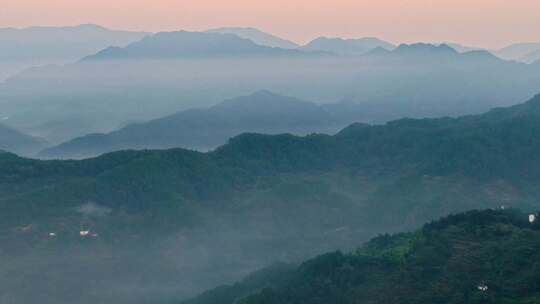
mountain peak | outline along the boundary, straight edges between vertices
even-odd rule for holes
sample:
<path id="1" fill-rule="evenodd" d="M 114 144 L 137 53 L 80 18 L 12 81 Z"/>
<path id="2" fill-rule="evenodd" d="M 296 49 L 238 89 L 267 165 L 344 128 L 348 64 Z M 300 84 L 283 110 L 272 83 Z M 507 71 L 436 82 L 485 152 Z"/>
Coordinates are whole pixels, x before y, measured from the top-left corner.
<path id="1" fill-rule="evenodd" d="M 448 45 L 443 43 L 444 44 L 437 45 L 426 43 L 415 43 L 413 44 L 403 44 L 399 45 L 395 51 L 399 53 L 422 53 L 426 52 L 435 53 L 440 53 L 457 54 L 458 52 L 454 49 Z"/>
<path id="2" fill-rule="evenodd" d="M 277 94 L 269 90 L 265 89 L 260 89 L 262 90 L 259 90 L 250 95 L 250 97 L 284 97 L 282 96 Z"/>
<path id="3" fill-rule="evenodd" d="M 75 28 L 84 29 L 102 30 L 110 30 L 107 28 L 97 24 L 87 23 L 86 24 L 82 24 L 75 26 Z"/>
<path id="4" fill-rule="evenodd" d="M 114 59 L 153 58 L 169 59 L 174 58 L 208 58 L 247 57 L 254 56 L 258 57 L 271 56 L 286 56 L 290 55 L 294 56 L 304 54 L 303 52 L 295 50 L 276 48 L 260 45 L 250 40 L 231 33 L 203 32 L 191 32 L 182 30 L 173 32 L 161 32 L 148 36 L 137 42 L 131 44 L 124 48 L 118 49 L 113 49 L 109 48 L 89 57 L 84 60 L 101 60 Z"/>
<path id="5" fill-rule="evenodd" d="M 367 37 L 355 39 L 346 39 L 339 37 L 326 37 L 318 37 L 301 48 L 301 50 L 330 52 L 343 55 L 362 55 L 367 53 L 376 48 L 381 48 L 389 50 L 396 47 L 390 43 L 374 37 Z"/>
<path id="6" fill-rule="evenodd" d="M 479 59 L 492 60 L 501 61 L 501 59 L 494 55 L 490 52 L 486 50 L 474 50 L 470 51 L 464 52 L 461 54 L 463 55 L 470 58 Z"/>
<path id="7" fill-rule="evenodd" d="M 281 38 L 269 33 L 265 32 L 253 27 L 223 27 L 221 28 L 212 29 L 205 31 L 208 33 L 212 33 L 233 34 L 245 39 L 248 39 L 259 45 L 287 49 L 296 49 L 299 45 L 289 40 Z"/>
<path id="8" fill-rule="evenodd" d="M 285 114 L 285 109 L 297 105 L 303 105 L 301 106 L 311 105 L 316 106 L 313 103 L 304 101 L 291 97 L 280 95 L 269 90 L 264 90 L 264 89 L 255 92 L 249 95 L 237 97 L 232 99 L 227 100 L 211 108 L 214 109 L 234 108 L 236 110 L 250 108 L 254 111 L 254 115 L 257 113 L 276 110 Z"/>

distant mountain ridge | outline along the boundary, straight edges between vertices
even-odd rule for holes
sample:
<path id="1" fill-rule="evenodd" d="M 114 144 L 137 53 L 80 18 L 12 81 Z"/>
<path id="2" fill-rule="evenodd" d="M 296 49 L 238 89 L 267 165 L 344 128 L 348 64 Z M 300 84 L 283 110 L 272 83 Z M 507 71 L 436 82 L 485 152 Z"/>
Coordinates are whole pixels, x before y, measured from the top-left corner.
<path id="1" fill-rule="evenodd" d="M 19 28 L 0 28 L 0 71 L 0 82 L 5 78 L 32 66 L 51 64 L 61 64 L 78 60 L 83 57 L 97 52 L 109 46 L 123 46 L 139 40 L 149 34 L 145 32 L 136 32 L 112 30 L 94 24 L 84 24 L 84 25 L 64 27 L 41 27 Z"/>
<path id="2" fill-rule="evenodd" d="M 207 107 L 222 101 L 223 96 L 241 96 L 264 88 L 318 103 L 325 103 L 346 99 L 364 105 L 364 111 L 374 115 L 364 115 L 362 122 L 383 122 L 402 117 L 434 117 L 446 115 L 478 114 L 493 107 L 523 100 L 537 91 L 540 75 L 540 70 L 533 65 L 501 60 L 484 51 L 459 53 L 448 47 L 425 44 L 403 46 L 391 51 L 379 47 L 359 56 L 343 56 L 326 53 L 265 47 L 231 34 L 173 32 L 157 34 L 124 48 L 114 48 L 106 50 L 88 60 L 61 66 L 48 66 L 27 70 L 1 84 L 0 99 L 4 113 L 11 118 L 10 124 L 21 131 L 38 135 L 55 144 L 88 134 L 110 132 L 129 121 L 147 121 L 194 107 Z"/>
<path id="3" fill-rule="evenodd" d="M 109 46 L 123 46 L 141 39 L 150 33 L 144 32 L 136 32 L 112 30 L 107 28 L 92 24 L 84 24 L 84 25 L 64 27 L 34 27 L 18 29 L 19 28 L 0 28 L 0 47 L 4 50 L 0 55 L 0 61 L 14 59 L 29 59 L 34 60 L 39 59 L 43 60 L 48 59 L 64 59 L 69 60 L 78 59 Z"/>
<path id="4" fill-rule="evenodd" d="M 322 105 L 315 116 L 320 125 L 303 121 L 304 126 L 289 124 L 279 125 L 280 119 L 279 114 L 273 117 L 276 128 L 265 117 L 265 106 L 263 102 L 256 106 L 258 111 L 252 111 L 252 122 L 245 118 L 240 119 L 242 113 L 232 114 L 227 112 L 217 115 L 217 113 L 224 110 L 218 106 L 210 108 L 209 111 L 187 111 L 181 115 L 176 115 L 132 126 L 107 134 L 93 134 L 76 137 L 40 153 L 40 157 L 49 158 L 77 158 L 88 157 L 123 149 L 142 149 L 183 147 L 201 150 L 212 149 L 224 143 L 228 138 L 244 132 L 258 132 L 275 134 L 281 132 L 300 135 L 316 132 L 332 133 L 352 122 L 367 122 L 378 123 L 402 117 L 410 117 L 412 112 L 417 117 L 430 116 L 429 104 L 415 105 L 395 99 L 394 103 L 381 104 L 370 100 L 363 102 L 341 102 Z M 472 51 L 460 53 L 447 45 L 417 44 L 403 44 L 392 50 L 376 48 L 358 59 L 384 64 L 427 66 L 439 65 L 450 68 L 447 74 L 456 72 L 456 78 L 462 73 L 454 67 L 459 64 L 482 67 L 493 65 L 512 68 L 529 68 L 524 65 L 503 61 L 487 51 Z M 267 92 L 264 99 L 270 107 L 273 102 L 284 98 Z M 384 114 L 384 106 L 393 108 L 396 114 Z M 430 88 L 422 85 L 415 94 L 418 95 Z M 306 113 L 315 113 L 310 110 L 317 106 L 312 104 L 306 108 Z M 471 107 L 477 105 L 472 101 L 462 106 Z M 264 127 L 256 127 L 258 120 L 265 123 Z M 209 126 L 214 126 L 219 132 L 210 132 Z M 434 110 L 441 111 L 440 115 L 450 115 L 433 106 Z M 286 116 L 288 107 L 283 107 L 282 115 Z M 238 108 L 245 110 L 247 103 Z M 423 82 L 431 82 L 431 78 L 426 80 L 421 78 Z M 197 123 L 193 120 L 206 123 Z M 288 99 L 292 103 L 293 99 Z"/>
<path id="5" fill-rule="evenodd" d="M 281 38 L 254 28 L 248 27 L 222 27 L 224 28 L 219 28 L 207 30 L 206 32 L 213 33 L 230 34 L 234 34 L 242 38 L 251 40 L 255 43 L 261 45 L 271 47 L 275 47 L 285 49 L 295 49 L 299 47 L 299 45 L 289 40 Z"/>
<path id="6" fill-rule="evenodd" d="M 46 146 L 46 142 L 44 140 L 33 137 L 22 133 L 18 131 L 4 125 L 0 124 L 0 150 L 16 153 L 23 155 L 34 155 L 38 151 L 42 149 Z"/>
<path id="7" fill-rule="evenodd" d="M 440 44 L 445 44 L 451 47 L 457 51 L 461 53 L 472 51 L 478 51 L 487 50 L 484 48 L 471 46 L 459 44 L 460 43 L 444 42 Z"/>
<path id="8" fill-rule="evenodd" d="M 380 60 L 392 60 L 405 62 L 426 64 L 427 63 L 437 62 L 447 64 L 457 63 L 486 64 L 500 64 L 506 62 L 486 50 L 474 50 L 459 52 L 447 44 L 436 45 L 427 43 L 415 43 L 413 44 L 401 44 L 393 50 L 389 50 L 381 48 L 375 48 L 363 56 L 369 58 L 376 58 Z"/>
<path id="9" fill-rule="evenodd" d="M 376 48 L 366 54 L 366 56 L 375 55 L 388 55 L 401 56 L 424 55 L 453 57 L 457 57 L 461 54 L 448 45 L 444 44 L 437 45 L 426 43 L 415 43 L 413 44 L 401 44 L 395 48 L 390 50 L 382 48 Z"/>
<path id="10" fill-rule="evenodd" d="M 228 100 L 207 109 L 196 109 L 184 111 L 145 123 L 130 125 L 108 134 L 93 134 L 71 140 L 58 146 L 50 148 L 41 152 L 39 157 L 52 158 L 79 158 L 93 156 L 109 152 L 126 149 L 159 149 L 179 147 L 202 150 L 209 150 L 225 144 L 228 139 L 242 133 L 251 132 L 270 134 L 288 133 L 303 135 L 316 132 L 329 133 L 336 132 L 347 123 L 332 119 L 331 113 L 316 104 L 299 100 L 294 98 L 282 96 L 266 91 L 260 91 L 250 95 Z"/>
<path id="11" fill-rule="evenodd" d="M 299 49 L 309 51 L 318 51 L 329 52 L 342 55 L 362 55 L 376 48 L 382 48 L 387 50 L 391 50 L 395 48 L 395 45 L 377 38 L 370 37 L 366 38 L 352 39 L 334 38 L 320 37 L 299 48 Z"/>
<path id="12" fill-rule="evenodd" d="M 102 60 L 111 60 L 145 58 L 165 59 L 178 58 L 203 58 L 254 57 L 277 56 L 298 56 L 307 54 L 296 50 L 275 48 L 256 44 L 252 40 L 242 38 L 237 35 L 233 34 L 211 33 L 179 31 L 180 32 L 161 32 L 145 38 L 140 41 L 131 44 L 123 48 L 113 47 L 105 49 L 94 55 L 84 58 L 83 61 Z"/>

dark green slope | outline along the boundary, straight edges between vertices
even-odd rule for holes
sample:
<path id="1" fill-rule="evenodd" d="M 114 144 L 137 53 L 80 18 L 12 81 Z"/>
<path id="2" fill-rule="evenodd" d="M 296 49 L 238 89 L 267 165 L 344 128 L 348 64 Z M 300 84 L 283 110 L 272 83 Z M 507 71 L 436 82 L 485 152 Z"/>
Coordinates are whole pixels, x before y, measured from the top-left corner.
<path id="1" fill-rule="evenodd" d="M 253 304 L 379 303 L 413 303 L 417 304 L 448 303 L 512 303 L 531 304 L 540 302 L 540 224 L 529 223 L 527 214 L 515 211 L 473 211 L 467 213 L 450 216 L 426 225 L 416 232 L 391 236 L 386 235 L 375 238 L 351 254 L 344 254 L 340 252 L 325 254 L 301 264 L 295 271 L 283 266 L 270 268 L 229 287 L 220 287 L 184 304 L 230 304 L 234 303 Z"/>
<path id="2" fill-rule="evenodd" d="M 39 212 L 38 206 L 53 202 L 59 206 L 76 204 L 83 200 L 96 200 L 115 207 L 138 212 L 180 202 L 193 203 L 222 201 L 219 206 L 225 206 L 246 193 L 273 187 L 281 183 L 294 183 L 308 177 L 321 181 L 325 176 L 336 174 L 341 178 L 369 177 L 371 184 L 380 190 L 370 192 L 371 197 L 382 202 L 391 197 L 389 208 L 395 207 L 394 197 L 411 191 L 416 197 L 415 208 L 422 204 L 423 187 L 427 184 L 442 187 L 448 193 L 439 193 L 442 199 L 452 191 L 451 187 L 466 187 L 467 192 L 478 186 L 485 203 L 497 199 L 496 194 L 491 198 L 489 192 L 506 191 L 510 197 L 509 204 L 535 204 L 536 182 L 540 175 L 540 123 L 538 107 L 540 96 L 521 106 L 496 110 L 483 115 L 452 119 L 399 120 L 382 126 L 352 125 L 335 136 L 315 135 L 300 137 L 289 135 L 272 136 L 253 134 L 246 134 L 231 139 L 229 143 L 213 152 L 201 153 L 178 149 L 163 151 L 130 151 L 108 154 L 98 158 L 79 161 L 42 161 L 23 159 L 6 153 L 0 157 L 2 189 L 0 196 L 0 208 L 13 210 L 18 216 L 3 215 L 15 220 L 33 210 Z M 439 205 L 431 208 L 451 207 Z"/>

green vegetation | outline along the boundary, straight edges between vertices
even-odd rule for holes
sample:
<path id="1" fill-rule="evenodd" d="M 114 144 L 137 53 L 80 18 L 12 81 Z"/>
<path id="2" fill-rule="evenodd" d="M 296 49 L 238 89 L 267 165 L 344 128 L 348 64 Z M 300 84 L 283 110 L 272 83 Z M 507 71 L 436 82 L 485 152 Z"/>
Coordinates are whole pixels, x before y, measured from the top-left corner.
<path id="1" fill-rule="evenodd" d="M 450 216 L 426 225 L 416 232 L 391 236 L 385 235 L 375 238 L 353 253 L 345 254 L 338 252 L 323 255 L 303 263 L 294 271 L 282 271 L 277 280 L 273 268 L 259 273 L 256 279 L 250 277 L 232 287 L 220 287 L 184 304 L 231 304 L 236 303 L 249 304 L 340 303 L 413 303 L 417 304 L 452 303 L 528 304 L 540 302 L 540 224 L 529 223 L 527 214 L 511 210 L 506 211 L 475 211 Z M 267 280 L 261 279 L 265 273 Z"/>
<path id="2" fill-rule="evenodd" d="M 382 217 L 375 221 L 387 224 L 398 218 L 408 218 L 415 225 L 450 212 L 484 207 L 515 206 L 527 208 L 536 207 L 540 174 L 540 145 L 540 96 L 525 104 L 511 108 L 495 110 L 484 115 L 450 119 L 399 120 L 382 126 L 352 125 L 335 136 L 315 135 L 300 137 L 289 135 L 274 136 L 247 134 L 232 138 L 228 144 L 212 152 L 202 153 L 178 149 L 163 151 L 132 151 L 118 152 L 82 161 L 42 161 L 23 159 L 7 153 L 0 155 L 0 212 L 3 225 L 23 225 L 32 219 L 58 215 L 87 201 L 93 201 L 113 209 L 117 212 L 165 214 L 178 226 L 186 223 L 177 221 L 177 216 L 188 214 L 187 210 L 204 213 L 206 208 L 217 209 L 222 208 L 238 212 L 257 207 L 258 203 L 279 196 L 297 206 L 313 203 L 305 200 L 312 191 L 330 200 L 325 203 L 358 208 L 366 220 L 376 215 Z"/>
<path id="3" fill-rule="evenodd" d="M 41 161 L 22 158 L 8 153 L 0 153 L 0 258 L 8 262 L 0 270 L 0 277 L 10 278 L 1 282 L 0 294 L 22 297 L 21 303 L 32 303 L 42 298 L 42 293 L 13 293 L 22 282 L 28 282 L 28 272 L 36 276 L 32 283 L 42 286 L 43 292 L 54 290 L 54 286 L 81 283 L 71 278 L 83 264 L 91 274 L 78 278 L 88 286 L 84 291 L 76 288 L 49 297 L 49 303 L 66 303 L 73 294 L 81 294 L 90 304 L 107 299 L 99 283 L 112 265 L 125 270 L 116 272 L 114 277 L 119 279 L 132 278 L 133 286 L 150 280 L 157 286 L 174 283 L 158 300 L 184 299 L 208 288 L 241 279 L 248 273 L 278 261 L 293 263 L 333 250 L 350 250 L 377 234 L 409 231 L 428 221 L 449 214 L 475 209 L 519 208 L 523 210 L 536 210 L 540 207 L 540 95 L 525 104 L 470 117 L 395 121 L 382 126 L 352 125 L 334 136 L 315 134 L 307 136 L 244 134 L 231 139 L 229 143 L 207 154 L 180 149 L 157 151 L 122 151 L 83 161 Z M 417 242 L 405 237 L 388 239 L 388 250 L 367 247 L 366 254 L 395 264 L 383 267 L 408 267 L 408 258 Z M 144 261 L 146 280 L 139 280 L 129 271 Z M 99 237 L 83 238 L 78 234 L 82 228 L 97 233 Z M 57 273 L 58 280 L 40 280 L 39 273 Z M 13 272 L 8 265 L 20 265 L 25 271 Z M 164 261 L 186 261 L 176 268 Z M 337 261 L 349 258 L 336 254 Z M 108 259 L 119 255 L 127 258 Z M 62 261 L 62 268 L 53 266 Z"/>

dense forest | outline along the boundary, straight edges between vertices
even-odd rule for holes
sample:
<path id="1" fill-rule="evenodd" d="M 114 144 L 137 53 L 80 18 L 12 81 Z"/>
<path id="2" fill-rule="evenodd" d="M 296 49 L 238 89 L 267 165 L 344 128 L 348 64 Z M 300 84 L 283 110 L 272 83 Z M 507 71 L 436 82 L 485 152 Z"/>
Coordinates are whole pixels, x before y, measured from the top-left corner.
<path id="1" fill-rule="evenodd" d="M 184 304 L 272 304 L 375 303 L 380 304 L 401 303 L 430 304 L 434 303 L 507 304 L 531 304 L 540 302 L 540 225 L 536 222 L 529 222 L 528 214 L 512 210 L 475 211 L 449 216 L 426 225 L 415 232 L 392 235 L 382 235 L 373 239 L 352 253 L 332 252 L 309 260 L 296 267 L 289 265 L 277 265 L 259 272 L 234 285 L 221 287 L 205 293 L 197 298 L 184 302 Z"/>
<path id="2" fill-rule="evenodd" d="M 203 153 L 179 149 L 159 151 L 123 151 L 81 161 L 41 161 L 21 158 L 9 153 L 0 154 L 1 173 L 0 204 L 4 225 L 24 221 L 28 218 L 44 217 L 61 210 L 54 207 L 72 207 L 86 201 L 92 201 L 127 212 L 171 212 L 170 208 L 201 207 L 203 202 L 222 202 L 223 207 L 247 193 L 284 187 L 288 184 L 305 184 L 309 181 L 327 183 L 331 180 L 364 180 L 366 184 L 365 193 L 370 192 L 370 198 L 385 201 L 399 197 L 383 208 L 385 212 L 399 204 L 411 203 L 402 191 L 404 187 L 415 196 L 415 208 L 421 209 L 421 204 L 435 202 L 421 193 L 426 182 L 430 184 L 433 192 L 438 186 L 443 191 L 451 191 L 450 187 L 471 187 L 467 190 L 484 191 L 483 187 L 493 186 L 492 191 L 504 191 L 509 198 L 499 196 L 500 203 L 535 205 L 536 181 L 540 176 L 540 156 L 537 152 L 540 147 L 540 123 L 540 95 L 524 104 L 509 108 L 497 109 L 482 115 L 457 118 L 425 119 L 421 120 L 405 119 L 378 126 L 354 124 L 334 136 L 314 134 L 308 136 L 244 134 L 231 139 L 229 143 L 211 152 Z M 438 205 L 429 208 L 444 208 L 445 199 L 442 193 Z M 50 211 L 44 212 L 39 206 L 46 206 Z M 10 212 L 16 212 L 22 216 L 10 216 Z M 425 217 L 442 215 L 436 212 Z M 379 195 L 392 196 L 384 198 Z"/>
<path id="3" fill-rule="evenodd" d="M 42 161 L 22 158 L 10 153 L 0 153 L 0 243 L 10 245 L 1 247 L 0 258 L 10 262 L 1 267 L 3 292 L 7 297 L 29 279 L 25 272 L 13 272 L 12 265 L 18 265 L 30 273 L 40 288 L 33 293 L 17 293 L 22 302 L 33 302 L 58 285 L 66 286 L 65 291 L 47 295 L 47 304 L 67 301 L 76 294 L 84 293 L 88 304 L 104 299 L 117 303 L 145 303 L 132 291 L 121 296 L 124 301 L 107 293 L 100 283 L 106 279 L 136 287 L 141 282 L 153 282 L 155 293 L 145 292 L 146 297 L 165 301 L 185 298 L 210 287 L 238 280 L 253 271 L 276 261 L 292 263 L 332 250 L 349 250 L 378 233 L 408 231 L 443 215 L 475 209 L 514 207 L 526 210 L 539 209 L 540 147 L 540 95 L 524 104 L 509 108 L 496 109 L 483 115 L 434 119 L 404 119 L 380 125 L 353 124 L 334 136 L 315 134 L 306 136 L 245 134 L 232 138 L 226 145 L 207 153 L 179 149 L 117 152 L 82 161 Z M 75 272 L 86 273 L 79 279 L 87 286 L 83 291 L 76 288 L 82 283 L 65 279 Z M 143 279 L 131 275 L 134 265 L 140 265 L 144 265 Z M 40 273 L 56 274 L 57 280 L 40 281 Z M 164 261 L 184 260 L 173 268 Z M 81 231 L 87 231 L 97 237 L 81 237 Z M 53 267 L 62 261 L 63 268 Z M 104 275 L 115 269 L 114 274 Z"/>

